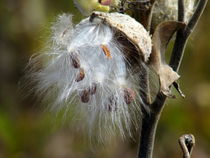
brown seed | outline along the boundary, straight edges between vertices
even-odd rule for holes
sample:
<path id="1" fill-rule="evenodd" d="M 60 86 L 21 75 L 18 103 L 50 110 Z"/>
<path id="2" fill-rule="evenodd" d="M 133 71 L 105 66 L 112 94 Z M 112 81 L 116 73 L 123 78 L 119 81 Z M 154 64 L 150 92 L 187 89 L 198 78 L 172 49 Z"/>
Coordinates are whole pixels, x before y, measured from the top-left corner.
<path id="1" fill-rule="evenodd" d="M 124 100 L 126 103 L 127 104 L 131 104 L 134 100 L 136 95 L 134 91 L 133 90 L 129 88 L 125 88 L 124 91 Z"/>
<path id="2" fill-rule="evenodd" d="M 90 92 L 87 90 L 83 90 L 80 95 L 80 98 L 83 103 L 85 103 L 89 102 L 90 98 Z"/>
<path id="3" fill-rule="evenodd" d="M 110 59 L 112 58 L 111 53 L 109 49 L 106 45 L 101 44 L 101 47 L 106 57 Z"/>
<path id="4" fill-rule="evenodd" d="M 77 75 L 76 82 L 79 82 L 83 80 L 85 76 L 85 73 L 83 68 L 80 68 L 79 74 Z"/>
<path id="5" fill-rule="evenodd" d="M 72 66 L 75 68 L 80 68 L 80 61 L 76 55 L 71 55 Z"/>
<path id="6" fill-rule="evenodd" d="M 93 83 L 91 87 L 89 89 L 90 94 L 93 95 L 96 93 L 97 88 L 97 84 L 95 83 Z"/>

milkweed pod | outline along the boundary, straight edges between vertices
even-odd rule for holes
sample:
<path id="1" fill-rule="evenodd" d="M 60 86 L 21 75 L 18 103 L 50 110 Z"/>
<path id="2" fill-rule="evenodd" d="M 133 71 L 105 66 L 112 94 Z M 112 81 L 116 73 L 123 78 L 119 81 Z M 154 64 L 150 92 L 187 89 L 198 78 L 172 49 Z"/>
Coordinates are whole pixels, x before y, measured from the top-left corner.
<path id="1" fill-rule="evenodd" d="M 98 129 L 100 136 L 109 135 L 118 132 L 123 136 L 131 135 L 131 127 L 138 128 L 141 117 L 141 107 L 144 103 L 139 94 L 142 85 L 140 85 L 140 77 L 141 69 L 138 64 L 134 65 L 130 61 L 126 55 L 128 47 L 132 44 L 132 48 L 130 52 L 132 58 L 134 54 L 138 62 L 147 61 L 151 51 L 151 40 L 149 35 L 143 26 L 127 15 L 116 13 L 109 13 L 95 12 L 89 17 L 84 19 L 75 26 L 72 23 L 72 16 L 66 14 L 60 15 L 52 28 L 52 36 L 50 40 L 46 45 L 48 49 L 43 53 L 32 59 L 33 66 L 40 61 L 44 61 L 41 65 L 39 70 L 31 73 L 29 77 L 36 85 L 33 89 L 35 93 L 48 102 L 51 101 L 49 107 L 54 110 L 64 109 L 68 110 L 74 107 L 76 113 L 82 113 L 85 118 L 81 124 L 86 126 L 91 129 Z M 132 67 L 138 66 L 138 71 L 133 71 Z M 125 43 L 122 42 L 122 37 Z"/>
<path id="2" fill-rule="evenodd" d="M 170 40 L 173 35 L 177 30 L 182 29 L 186 26 L 185 23 L 183 23 L 175 21 L 167 21 L 169 22 L 164 22 L 158 25 L 154 33 L 152 38 L 153 42 L 153 48 L 149 64 L 159 76 L 160 88 L 160 92 L 161 92 L 165 95 L 170 97 L 174 97 L 171 93 L 170 86 L 179 79 L 180 76 L 179 76 L 177 72 L 176 72 L 166 63 L 165 58 L 165 52 L 167 47 Z M 181 91 L 178 90 L 179 94 Z"/>
<path id="3" fill-rule="evenodd" d="M 156 0 L 156 2 L 154 6 L 153 13 L 152 25 L 153 31 L 158 24 L 165 21 L 174 20 L 178 20 L 178 0 Z M 184 20 L 186 22 L 188 22 L 191 17 L 192 16 L 195 9 L 196 3 L 197 0 L 184 0 L 185 15 Z"/>
<path id="4" fill-rule="evenodd" d="M 107 13 L 99 12 L 95 12 L 91 15 L 91 19 L 94 19 L 99 18 L 97 19 L 102 19 L 105 24 L 109 25 L 109 26 L 117 31 L 123 36 L 133 44 L 139 53 L 140 56 L 142 56 L 144 61 L 147 62 L 151 53 L 152 47 L 152 43 L 151 38 L 149 34 L 143 26 L 138 22 L 134 19 L 132 18 L 128 15 L 117 13 Z"/>

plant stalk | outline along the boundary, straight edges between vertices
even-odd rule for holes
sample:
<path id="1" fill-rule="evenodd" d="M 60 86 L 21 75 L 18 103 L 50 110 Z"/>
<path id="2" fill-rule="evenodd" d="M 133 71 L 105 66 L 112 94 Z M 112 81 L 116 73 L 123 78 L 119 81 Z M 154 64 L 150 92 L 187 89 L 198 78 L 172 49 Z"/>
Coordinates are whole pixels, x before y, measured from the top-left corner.
<path id="1" fill-rule="evenodd" d="M 138 158 L 152 158 L 153 156 L 153 151 L 154 145 L 157 126 L 163 109 L 166 98 L 166 96 L 161 93 L 158 93 L 156 98 L 154 102 L 151 104 L 147 105 L 150 110 L 150 113 L 147 112 L 149 111 L 143 110 L 143 116 L 141 132 L 140 136 L 139 149 Z M 178 31 L 171 57 L 170 64 L 175 71 L 178 71 L 180 65 L 182 61 L 182 59 L 187 41 L 189 37 L 196 25 L 199 19 L 202 14 L 205 7 L 208 1 L 209 0 L 200 0 L 196 9 L 191 19 L 184 30 L 182 30 Z M 184 4 L 183 0 L 179 0 L 178 3 L 178 21 L 184 21 Z M 146 21 L 148 20 L 143 19 L 144 23 L 144 25 L 147 24 L 146 28 L 149 30 L 148 26 L 151 22 Z M 148 17 L 147 18 L 151 20 L 151 16 L 148 16 L 147 12 L 146 14 L 141 13 L 140 15 L 144 15 Z"/>

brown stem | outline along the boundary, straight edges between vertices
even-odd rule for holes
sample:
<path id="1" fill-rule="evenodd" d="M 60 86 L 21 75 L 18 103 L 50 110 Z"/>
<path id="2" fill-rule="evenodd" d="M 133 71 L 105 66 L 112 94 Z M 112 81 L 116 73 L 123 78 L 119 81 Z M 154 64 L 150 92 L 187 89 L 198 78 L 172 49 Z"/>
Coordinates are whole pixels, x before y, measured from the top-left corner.
<path id="1" fill-rule="evenodd" d="M 155 132 L 157 127 L 157 123 L 159 119 L 159 115 L 153 114 L 152 113 L 150 114 L 146 113 L 148 114 L 144 115 L 142 122 L 142 129 L 140 139 L 139 150 L 138 157 L 141 158 L 151 158 L 153 157 L 152 153 L 153 155 L 154 142 L 153 144 L 155 137 Z"/>
<path id="2" fill-rule="evenodd" d="M 185 21 L 185 11 L 184 4 L 184 0 L 179 0 L 178 3 L 178 11 L 179 9 L 178 14 L 178 21 L 183 22 Z"/>
<path id="3" fill-rule="evenodd" d="M 142 122 L 142 127 L 141 131 L 139 149 L 138 158 L 152 158 L 153 156 L 153 151 L 155 139 L 156 131 L 157 126 L 163 106 L 162 106 L 166 98 L 163 94 L 161 94 L 161 93 L 157 95 L 156 102 L 150 105 L 148 105 L 151 110 L 150 113 L 147 113 L 147 111 L 143 111 L 144 115 Z"/>
<path id="4" fill-rule="evenodd" d="M 208 1 L 209 0 L 199 0 L 198 5 L 192 17 L 187 25 L 184 29 L 177 32 L 177 36 L 175 42 L 170 62 L 170 66 L 176 71 L 178 71 L 179 68 L 181 63 L 185 48 L 187 42 L 190 35 L 194 29 L 199 19 L 203 12 Z M 181 12 L 183 12 L 181 5 L 179 5 L 179 20 L 185 20 L 181 18 Z M 179 0 L 179 2 L 182 2 L 184 0 Z"/>

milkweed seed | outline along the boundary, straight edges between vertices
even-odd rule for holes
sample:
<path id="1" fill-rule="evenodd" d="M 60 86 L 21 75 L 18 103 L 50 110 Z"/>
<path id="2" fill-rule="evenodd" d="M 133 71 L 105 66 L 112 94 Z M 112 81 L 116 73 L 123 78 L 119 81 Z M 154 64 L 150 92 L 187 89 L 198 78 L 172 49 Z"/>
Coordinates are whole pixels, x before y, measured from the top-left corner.
<path id="1" fill-rule="evenodd" d="M 124 91 L 124 100 L 126 103 L 127 104 L 131 104 L 134 100 L 136 95 L 134 91 L 133 90 L 129 88 L 125 88 Z"/>
<path id="2" fill-rule="evenodd" d="M 72 66 L 75 68 L 80 68 L 80 61 L 76 55 L 71 55 Z"/>
<path id="3" fill-rule="evenodd" d="M 85 73 L 83 68 L 80 68 L 79 74 L 77 75 L 76 82 L 79 82 L 83 80 L 85 76 Z"/>
<path id="4" fill-rule="evenodd" d="M 91 95 L 94 95 L 96 92 L 97 88 L 97 84 L 95 83 L 93 83 L 91 87 L 88 89 Z"/>
<path id="5" fill-rule="evenodd" d="M 80 98 L 83 103 L 85 103 L 89 102 L 90 98 L 90 92 L 87 90 L 83 90 L 80 95 Z"/>
<path id="6" fill-rule="evenodd" d="M 111 53 L 109 49 L 106 45 L 101 44 L 101 47 L 105 55 L 108 59 L 111 59 L 112 58 Z"/>

